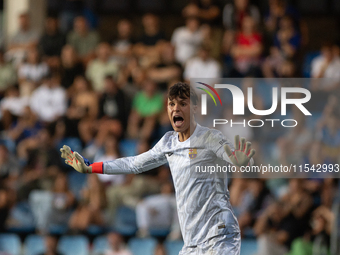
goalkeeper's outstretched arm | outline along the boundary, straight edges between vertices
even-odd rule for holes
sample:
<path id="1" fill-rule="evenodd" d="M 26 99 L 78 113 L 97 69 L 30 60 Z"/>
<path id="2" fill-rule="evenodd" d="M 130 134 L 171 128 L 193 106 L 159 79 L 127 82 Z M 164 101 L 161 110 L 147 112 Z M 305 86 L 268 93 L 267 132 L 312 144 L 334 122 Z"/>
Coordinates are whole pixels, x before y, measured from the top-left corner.
<path id="1" fill-rule="evenodd" d="M 166 158 L 159 145 L 159 142 L 152 149 L 148 151 L 137 156 L 130 157 L 126 157 L 111 161 L 90 163 L 87 159 L 82 156 L 77 152 L 71 150 L 71 148 L 65 145 L 60 149 L 61 153 L 61 157 L 64 159 L 66 164 L 71 166 L 77 171 L 81 173 L 88 173 L 111 174 L 136 174 L 153 169 L 166 163 Z"/>

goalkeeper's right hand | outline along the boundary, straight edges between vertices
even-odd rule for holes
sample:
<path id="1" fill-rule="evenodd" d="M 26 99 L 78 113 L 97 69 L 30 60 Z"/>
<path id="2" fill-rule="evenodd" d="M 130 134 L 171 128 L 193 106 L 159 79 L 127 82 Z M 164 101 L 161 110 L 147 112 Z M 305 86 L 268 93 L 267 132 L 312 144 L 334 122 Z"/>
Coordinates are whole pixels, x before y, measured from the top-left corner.
<path id="1" fill-rule="evenodd" d="M 88 160 L 84 158 L 77 152 L 73 152 L 69 146 L 65 145 L 60 149 L 61 153 L 61 157 L 64 159 L 66 164 L 72 167 L 77 171 L 81 173 L 92 173 L 92 165 Z"/>

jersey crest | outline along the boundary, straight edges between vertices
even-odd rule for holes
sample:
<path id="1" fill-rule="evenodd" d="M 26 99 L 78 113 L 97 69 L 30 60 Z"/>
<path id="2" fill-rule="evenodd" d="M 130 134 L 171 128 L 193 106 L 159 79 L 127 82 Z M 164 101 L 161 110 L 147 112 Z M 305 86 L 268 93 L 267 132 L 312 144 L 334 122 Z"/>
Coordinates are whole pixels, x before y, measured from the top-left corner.
<path id="1" fill-rule="evenodd" d="M 197 154 L 197 149 L 189 149 L 189 155 L 190 159 L 192 159 L 196 158 Z"/>

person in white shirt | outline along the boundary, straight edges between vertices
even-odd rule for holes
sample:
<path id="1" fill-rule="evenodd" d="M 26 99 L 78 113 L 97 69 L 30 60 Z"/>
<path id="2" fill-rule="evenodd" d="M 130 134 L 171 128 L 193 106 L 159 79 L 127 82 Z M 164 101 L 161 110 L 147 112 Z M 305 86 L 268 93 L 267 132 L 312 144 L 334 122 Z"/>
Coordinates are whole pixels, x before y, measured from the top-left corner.
<path id="1" fill-rule="evenodd" d="M 210 57 L 210 50 L 209 48 L 205 46 L 201 46 L 198 52 L 198 56 L 189 60 L 186 65 L 184 71 L 184 79 L 188 81 L 192 78 L 220 78 L 222 74 L 221 73 L 221 68 L 218 62 L 214 59 Z"/>
<path id="2" fill-rule="evenodd" d="M 66 113 L 67 105 L 67 101 L 65 89 L 60 86 L 60 78 L 58 74 L 55 73 L 50 75 L 46 80 L 46 82 L 36 89 L 32 94 L 30 101 L 30 106 L 32 110 L 38 117 L 42 121 L 47 122 L 51 122 L 55 121 L 59 117 Z"/>
<path id="3" fill-rule="evenodd" d="M 338 55 L 334 51 L 335 46 L 330 43 L 325 43 L 321 48 L 321 55 L 313 59 L 311 66 L 311 74 L 312 78 L 324 78 L 321 80 L 313 80 L 311 85 L 311 89 L 314 90 L 332 91 L 340 86 L 340 59 Z"/>
<path id="4" fill-rule="evenodd" d="M 200 28 L 200 24 L 198 18 L 191 17 L 186 20 L 186 25 L 178 28 L 174 30 L 171 40 L 171 42 L 175 47 L 175 56 L 176 60 L 184 66 L 187 60 L 196 55 L 198 49 L 201 44 L 203 40 L 203 33 Z"/>
<path id="5" fill-rule="evenodd" d="M 117 233 L 112 233 L 114 232 L 110 233 L 109 233 L 107 237 L 109 245 L 109 249 L 103 254 L 105 255 L 132 255 L 132 253 L 126 248 L 121 235 Z"/>
<path id="6" fill-rule="evenodd" d="M 321 48 L 321 55 L 312 60 L 312 68 L 311 73 L 313 78 L 332 78 L 340 80 L 340 58 L 334 54 L 333 49 L 333 45 L 328 43 L 325 43 Z"/>
<path id="7" fill-rule="evenodd" d="M 178 226 L 178 220 L 176 206 L 175 194 L 174 196 L 172 184 L 168 182 L 163 184 L 161 188 L 161 193 L 159 194 L 149 196 L 137 204 L 136 211 L 136 217 L 137 221 L 138 233 L 140 237 L 145 237 L 149 235 L 150 229 L 169 229 L 173 226 Z M 181 231 L 174 227 L 172 231 Z"/>

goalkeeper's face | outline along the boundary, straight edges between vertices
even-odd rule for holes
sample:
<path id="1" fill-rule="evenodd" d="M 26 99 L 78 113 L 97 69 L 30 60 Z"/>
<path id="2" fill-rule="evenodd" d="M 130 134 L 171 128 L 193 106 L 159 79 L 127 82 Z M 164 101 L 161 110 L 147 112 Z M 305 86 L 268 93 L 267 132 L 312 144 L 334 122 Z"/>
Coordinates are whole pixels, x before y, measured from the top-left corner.
<path id="1" fill-rule="evenodd" d="M 194 123 L 194 115 L 196 108 L 196 106 L 192 104 L 190 98 L 185 98 L 185 99 L 178 97 L 171 99 L 168 98 L 168 102 L 167 109 L 169 118 L 172 126 L 175 131 L 183 133 L 189 130 L 190 128 L 190 124 Z"/>

